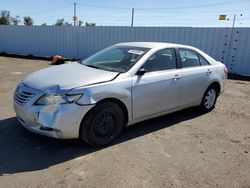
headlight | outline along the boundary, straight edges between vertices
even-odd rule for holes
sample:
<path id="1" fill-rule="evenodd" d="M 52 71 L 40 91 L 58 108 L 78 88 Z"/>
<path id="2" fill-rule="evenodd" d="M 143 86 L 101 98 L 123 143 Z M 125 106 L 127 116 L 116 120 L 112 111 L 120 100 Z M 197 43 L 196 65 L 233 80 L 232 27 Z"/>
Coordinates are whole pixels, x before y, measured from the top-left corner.
<path id="1" fill-rule="evenodd" d="M 67 104 L 77 102 L 82 96 L 82 94 L 72 94 L 68 95 L 52 94 L 47 94 L 45 95 L 44 95 L 35 102 L 35 105 L 48 105 L 63 104 Z"/>

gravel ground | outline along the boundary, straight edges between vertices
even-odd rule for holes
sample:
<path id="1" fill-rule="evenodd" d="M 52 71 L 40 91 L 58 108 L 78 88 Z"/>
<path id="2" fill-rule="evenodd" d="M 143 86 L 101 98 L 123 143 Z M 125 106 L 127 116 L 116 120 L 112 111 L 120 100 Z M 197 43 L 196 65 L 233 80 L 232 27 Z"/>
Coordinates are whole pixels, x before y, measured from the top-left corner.
<path id="1" fill-rule="evenodd" d="M 219 97 L 216 108 L 212 112 L 203 115 L 193 108 L 144 122 L 132 126 L 126 129 L 119 139 L 110 146 L 100 149 L 95 149 L 77 140 L 58 140 L 36 135 L 25 130 L 16 119 L 12 105 L 12 94 L 17 84 L 29 73 L 42 68 L 48 67 L 48 61 L 32 60 L 0 57 L 0 137 L 0 187 L 6 188 L 17 187 L 115 187 L 224 187 L 250 187 L 250 81 L 229 80 L 226 91 Z"/>

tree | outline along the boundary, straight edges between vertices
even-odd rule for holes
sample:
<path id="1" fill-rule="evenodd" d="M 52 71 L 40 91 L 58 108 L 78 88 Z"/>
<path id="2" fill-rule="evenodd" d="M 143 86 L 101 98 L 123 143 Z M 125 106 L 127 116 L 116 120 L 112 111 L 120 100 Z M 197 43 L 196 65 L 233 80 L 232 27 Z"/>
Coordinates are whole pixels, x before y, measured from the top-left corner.
<path id="1" fill-rule="evenodd" d="M 55 26 L 63 26 L 65 21 L 63 18 L 61 19 L 57 19 L 56 24 L 55 22 Z"/>
<path id="2" fill-rule="evenodd" d="M 57 19 L 57 22 L 56 20 L 55 26 L 72 26 L 72 24 L 68 22 L 65 22 L 64 18 L 60 18 L 62 19 Z"/>
<path id="3" fill-rule="evenodd" d="M 96 25 L 96 23 L 86 22 L 85 25 L 87 27 L 97 26 Z"/>
<path id="4" fill-rule="evenodd" d="M 28 26 L 33 25 L 34 22 L 32 18 L 28 16 L 23 18 L 24 21 L 24 25 L 30 25 Z"/>
<path id="5" fill-rule="evenodd" d="M 42 23 L 41 26 L 47 26 L 47 23 Z"/>
<path id="6" fill-rule="evenodd" d="M 3 9 L 0 13 L 0 25 L 10 25 L 11 24 L 11 20 L 10 11 L 4 10 Z"/>
<path id="7" fill-rule="evenodd" d="M 72 26 L 72 24 L 68 22 L 65 22 L 64 26 Z"/>
<path id="8" fill-rule="evenodd" d="M 78 25 L 81 26 L 82 26 L 82 25 L 84 22 L 80 20 L 79 19 Z"/>
<path id="9" fill-rule="evenodd" d="M 16 17 L 11 17 L 11 21 L 13 25 L 18 25 L 21 21 L 19 16 L 14 16 Z"/>

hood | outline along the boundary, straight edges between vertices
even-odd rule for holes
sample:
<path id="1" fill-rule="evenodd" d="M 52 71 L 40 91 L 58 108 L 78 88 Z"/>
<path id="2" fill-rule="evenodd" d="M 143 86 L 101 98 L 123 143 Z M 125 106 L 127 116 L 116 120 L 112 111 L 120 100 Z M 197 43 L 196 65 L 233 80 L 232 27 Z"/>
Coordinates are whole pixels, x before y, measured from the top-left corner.
<path id="1" fill-rule="evenodd" d="M 77 87 L 94 84 L 96 83 L 109 81 L 115 78 L 118 74 L 119 73 L 92 68 L 75 62 L 73 63 L 66 64 L 44 69 L 39 71 L 37 71 L 27 76 L 23 81 L 24 84 L 29 87 L 40 90 L 44 91 L 45 90 L 53 90 L 53 88 L 57 90 L 68 90 Z"/>

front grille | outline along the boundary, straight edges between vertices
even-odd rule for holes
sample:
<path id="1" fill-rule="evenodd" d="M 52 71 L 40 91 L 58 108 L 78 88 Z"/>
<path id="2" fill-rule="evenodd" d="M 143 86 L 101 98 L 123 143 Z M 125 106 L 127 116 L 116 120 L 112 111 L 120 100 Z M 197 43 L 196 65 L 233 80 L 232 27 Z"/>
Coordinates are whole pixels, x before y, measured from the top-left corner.
<path id="1" fill-rule="evenodd" d="M 17 90 L 16 90 L 14 98 L 15 98 L 15 102 L 19 104 L 19 105 L 23 105 L 27 103 L 34 95 L 33 93 L 25 91 L 20 91 L 17 87 Z"/>

